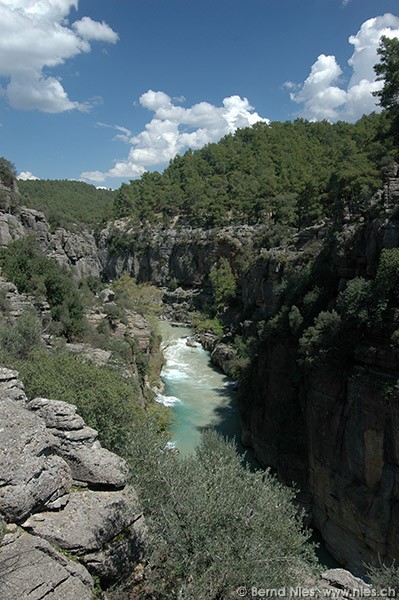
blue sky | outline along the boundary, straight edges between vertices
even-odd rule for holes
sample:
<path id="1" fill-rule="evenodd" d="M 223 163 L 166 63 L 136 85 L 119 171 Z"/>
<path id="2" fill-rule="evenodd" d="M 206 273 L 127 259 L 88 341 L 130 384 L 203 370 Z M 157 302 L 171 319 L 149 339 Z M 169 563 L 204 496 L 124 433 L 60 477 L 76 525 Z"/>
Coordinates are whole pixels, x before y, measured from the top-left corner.
<path id="1" fill-rule="evenodd" d="M 190 147 L 194 149 L 259 120 L 291 120 L 299 116 L 314 120 L 324 119 L 353 121 L 376 108 L 371 92 L 378 88 L 372 67 L 376 60 L 376 49 L 381 34 L 399 37 L 399 0 L 393 0 L 172 0 L 0 0 L 0 154 L 13 161 L 22 178 L 80 179 L 96 185 L 115 188 L 146 170 L 163 169 L 174 155 Z"/>

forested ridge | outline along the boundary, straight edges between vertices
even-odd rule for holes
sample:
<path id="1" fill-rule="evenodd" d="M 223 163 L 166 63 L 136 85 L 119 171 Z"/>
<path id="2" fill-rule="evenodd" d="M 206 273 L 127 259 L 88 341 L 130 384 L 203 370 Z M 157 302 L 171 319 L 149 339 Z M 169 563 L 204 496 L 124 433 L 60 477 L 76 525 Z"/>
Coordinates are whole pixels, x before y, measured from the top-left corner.
<path id="1" fill-rule="evenodd" d="M 54 226 L 69 227 L 73 225 L 94 227 L 111 216 L 114 194 L 113 190 L 101 189 L 83 182 L 64 180 L 30 180 L 24 181 L 18 180 L 18 187 L 22 196 L 21 203 L 27 206 L 44 212 L 50 224 Z"/>
<path id="2" fill-rule="evenodd" d="M 265 221 L 296 227 L 311 225 L 321 217 L 332 215 L 335 201 L 360 203 L 380 187 L 384 170 L 390 162 L 391 146 L 387 131 L 388 124 L 386 115 L 373 113 L 352 124 L 341 122 L 333 124 L 326 121 L 314 123 L 299 119 L 293 122 L 259 123 L 250 128 L 243 129 L 195 152 L 189 151 L 182 156 L 176 156 L 162 174 L 156 172 L 144 174 L 140 179 L 121 186 L 115 197 L 115 217 L 130 217 L 133 221 L 161 219 L 167 222 L 178 215 L 189 225 L 210 227 L 230 223 L 255 223 Z"/>

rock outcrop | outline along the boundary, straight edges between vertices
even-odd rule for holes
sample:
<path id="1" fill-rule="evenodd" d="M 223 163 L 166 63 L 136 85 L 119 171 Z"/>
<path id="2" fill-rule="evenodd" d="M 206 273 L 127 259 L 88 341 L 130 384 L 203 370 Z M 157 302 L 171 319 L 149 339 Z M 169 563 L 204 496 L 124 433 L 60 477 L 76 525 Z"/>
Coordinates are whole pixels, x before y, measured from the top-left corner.
<path id="1" fill-rule="evenodd" d="M 178 229 L 155 229 L 148 226 L 137 226 L 129 228 L 125 221 L 117 221 L 102 231 L 99 240 L 99 250 L 104 274 L 107 279 L 113 279 L 126 271 L 139 282 L 150 282 L 159 286 L 167 286 L 172 281 L 183 288 L 202 288 L 209 285 L 208 277 L 211 269 L 219 257 L 229 257 L 234 271 L 235 261 L 241 249 L 245 247 L 249 252 L 264 231 L 264 226 L 234 226 L 208 230 L 200 228 L 182 227 Z M 114 249 L 113 238 L 124 240 L 124 247 Z"/>
<path id="2" fill-rule="evenodd" d="M 338 357 L 328 356 L 300 375 L 296 366 L 298 358 L 298 339 L 290 332 L 262 342 L 254 359 L 249 387 L 241 397 L 240 406 L 243 444 L 253 448 L 261 464 L 273 467 L 282 481 L 287 484 L 296 483 L 301 489 L 299 499 L 310 512 L 313 523 L 320 531 L 328 550 L 343 566 L 362 571 L 365 564 L 379 559 L 389 562 L 399 556 L 399 466 L 398 433 L 399 423 L 398 400 L 399 354 L 391 336 L 399 327 L 398 302 L 385 314 L 383 327 L 372 328 L 364 338 L 357 341 L 355 351 L 344 363 Z M 396 181 L 389 186 L 390 194 L 380 196 L 379 200 L 385 207 L 375 218 L 358 220 L 348 217 L 329 248 L 326 260 L 334 270 L 336 289 L 330 295 L 328 307 L 332 308 L 336 297 L 350 279 L 360 276 L 367 278 L 375 276 L 381 249 L 399 247 L 399 225 L 396 204 L 399 200 Z M 304 260 L 301 247 L 287 251 L 278 251 L 259 258 L 243 288 L 247 311 L 252 305 L 254 323 L 275 314 L 276 300 L 283 281 L 285 265 L 290 261 L 299 273 Z M 318 252 L 321 246 L 320 240 L 315 240 L 312 248 Z"/>
<path id="3" fill-rule="evenodd" d="M 20 598 L 46 598 L 80 600 L 92 598 L 95 576 L 105 585 L 115 582 L 136 565 L 142 557 L 144 542 L 144 524 L 142 515 L 138 509 L 136 492 L 126 484 L 127 469 L 124 461 L 101 446 L 97 439 L 97 432 L 86 426 L 75 407 L 64 402 L 38 398 L 28 401 L 17 372 L 0 368 L 0 517 L 5 524 L 3 537 L 0 541 L 0 597 L 5 600 Z"/>

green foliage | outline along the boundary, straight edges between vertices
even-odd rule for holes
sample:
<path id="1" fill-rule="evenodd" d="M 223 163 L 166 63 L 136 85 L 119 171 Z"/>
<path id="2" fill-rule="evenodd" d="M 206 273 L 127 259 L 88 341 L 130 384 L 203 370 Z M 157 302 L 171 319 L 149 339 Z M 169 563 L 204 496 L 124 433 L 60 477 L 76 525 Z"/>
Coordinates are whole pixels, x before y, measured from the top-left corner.
<path id="1" fill-rule="evenodd" d="M 225 441 L 213 431 L 205 432 L 195 455 L 183 459 L 173 452 L 165 449 L 166 439 L 157 437 L 151 424 L 147 422 L 142 429 L 135 432 L 132 443 L 130 461 L 132 477 L 145 513 L 149 530 L 150 572 L 148 584 L 149 591 L 157 597 L 167 599 L 184 598 L 188 600 L 229 598 L 239 586 L 251 587 L 264 580 L 272 588 L 299 584 L 305 573 L 309 574 L 315 563 L 312 547 L 308 544 L 309 534 L 301 526 L 301 519 L 292 503 L 294 493 L 283 486 L 267 471 L 252 472 L 243 466 L 233 443 Z"/>
<path id="2" fill-rule="evenodd" d="M 382 35 L 377 53 L 380 57 L 380 62 L 373 67 L 377 76 L 377 80 L 385 82 L 382 89 L 372 93 L 379 98 L 379 104 L 387 110 L 388 116 L 390 123 L 390 132 L 393 139 L 394 147 L 398 147 L 397 137 L 399 130 L 399 40 L 396 38 L 390 38 Z"/>
<path id="3" fill-rule="evenodd" d="M 218 263 L 218 265 L 213 267 L 210 273 L 210 278 L 212 285 L 215 304 L 218 310 L 220 311 L 235 298 L 237 290 L 236 280 L 229 262 L 226 258 L 221 258 Z"/>
<path id="4" fill-rule="evenodd" d="M 399 248 L 393 248 L 389 249 L 383 249 L 381 253 L 376 276 L 372 286 L 374 313 L 374 317 L 378 322 L 382 318 L 390 302 L 394 296 L 398 297 L 399 291 Z"/>
<path id="5" fill-rule="evenodd" d="M 161 313 L 162 295 L 162 291 L 150 284 L 145 283 L 141 284 L 137 284 L 135 280 L 126 273 L 112 283 L 112 287 L 115 292 L 115 298 L 117 303 L 123 308 L 133 310 L 142 315 L 157 315 Z"/>
<path id="6" fill-rule="evenodd" d="M 199 333 L 203 333 L 210 332 L 217 336 L 223 336 L 223 325 L 217 317 L 213 318 L 209 318 L 201 313 L 197 312 L 191 314 L 194 330 Z"/>
<path id="7" fill-rule="evenodd" d="M 34 312 L 26 311 L 14 322 L 10 322 L 5 320 L 0 321 L 0 349 L 1 355 L 8 354 L 15 358 L 27 358 L 32 349 L 40 345 L 41 341 L 41 324 Z"/>
<path id="8" fill-rule="evenodd" d="M 0 157 L 0 182 L 7 187 L 12 187 L 14 181 L 16 177 L 16 170 L 15 165 L 4 157 Z"/>
<path id="9" fill-rule="evenodd" d="M 360 203 L 381 184 L 379 165 L 389 146 L 382 132 L 385 116 L 374 114 L 364 117 L 354 124 L 340 122 L 333 124 L 326 122 L 310 123 L 301 119 L 287 123 L 274 122 L 269 125 L 260 123 L 227 136 L 215 144 L 210 144 L 200 150 L 175 157 L 162 175 L 156 172 L 147 174 L 118 190 L 113 213 L 118 217 L 130 217 L 134 220 L 167 222 L 176 216 L 193 226 L 215 227 L 229 222 L 244 223 L 270 222 L 275 238 L 284 239 L 292 228 L 309 226 L 321 218 L 333 215 L 335 202 L 340 199 L 344 202 Z"/>
<path id="10" fill-rule="evenodd" d="M 131 237 L 127 232 L 120 229 L 116 227 L 112 227 L 106 240 L 109 252 L 112 254 L 122 255 L 130 251 L 132 247 L 132 241 Z"/>
<path id="11" fill-rule="evenodd" d="M 67 227 L 73 225 L 95 227 L 100 223 L 111 217 L 115 192 L 110 190 L 98 189 L 94 186 L 83 182 L 64 180 L 30 180 L 17 182 L 22 198 L 21 203 L 27 206 L 44 212 L 50 224 L 56 227 Z"/>
<path id="12" fill-rule="evenodd" d="M 380 57 L 380 62 L 373 67 L 379 81 L 384 81 L 383 89 L 373 92 L 375 96 L 379 97 L 381 106 L 387 109 L 396 108 L 399 103 L 399 39 L 394 37 L 390 38 L 386 36 L 381 36 L 380 45 L 377 52 Z"/>
<path id="13" fill-rule="evenodd" d="M 293 305 L 290 310 L 288 314 L 288 320 L 291 331 L 295 334 L 299 332 L 302 326 L 304 320 L 302 316 L 300 311 L 297 306 Z"/>
<path id="14" fill-rule="evenodd" d="M 324 358 L 333 351 L 337 349 L 337 343 L 339 342 L 341 323 L 341 318 L 335 310 L 330 311 L 322 311 L 316 318 L 313 325 L 306 329 L 299 341 L 300 352 L 304 365 L 311 366 L 320 360 Z"/>
<path id="15" fill-rule="evenodd" d="M 49 397 L 76 405 L 79 413 L 88 425 L 98 430 L 100 441 L 109 449 L 119 453 L 124 452 L 133 430 L 144 417 L 143 412 L 139 405 L 139 395 L 135 382 L 124 379 L 114 369 L 95 365 L 76 356 L 61 350 L 50 352 L 39 348 L 30 353 L 29 360 L 14 362 L 13 366 L 18 370 L 23 381 L 28 397 Z"/>
<path id="16" fill-rule="evenodd" d="M 371 281 L 366 280 L 362 277 L 357 277 L 348 282 L 344 291 L 339 294 L 337 300 L 337 310 L 348 324 L 352 324 L 356 326 L 370 325 L 370 304 L 372 293 L 372 285 Z"/>
<path id="17" fill-rule="evenodd" d="M 380 597 L 397 598 L 399 593 L 399 568 L 394 562 L 390 565 L 380 564 L 378 567 L 374 566 L 368 566 L 368 574 L 372 582 L 373 587 L 379 592 L 381 592 Z"/>
<path id="18" fill-rule="evenodd" d="M 4 275 L 17 286 L 19 292 L 31 294 L 46 300 L 50 304 L 52 317 L 57 325 L 57 333 L 63 334 L 69 339 L 81 336 L 85 328 L 84 307 L 76 284 L 69 272 L 61 267 L 56 263 L 41 254 L 34 239 L 29 237 L 25 237 L 12 243 L 6 248 L 1 250 L 0 262 Z"/>

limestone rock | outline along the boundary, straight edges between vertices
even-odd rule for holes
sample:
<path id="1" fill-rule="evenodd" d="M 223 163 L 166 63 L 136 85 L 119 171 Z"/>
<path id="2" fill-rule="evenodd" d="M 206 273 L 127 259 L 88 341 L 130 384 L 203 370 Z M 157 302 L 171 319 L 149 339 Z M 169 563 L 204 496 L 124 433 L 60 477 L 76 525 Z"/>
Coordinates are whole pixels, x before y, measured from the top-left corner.
<path id="1" fill-rule="evenodd" d="M 24 236 L 25 234 L 24 230 L 21 223 L 16 216 L 12 215 L 8 213 L 0 213 L 0 246 L 3 247 L 7 246 L 14 241 Z"/>
<path id="2" fill-rule="evenodd" d="M 97 432 L 86 426 L 82 418 L 76 414 L 76 407 L 61 401 L 57 401 L 41 398 L 37 398 L 28 403 L 29 409 L 41 417 L 52 434 L 54 452 L 63 458 L 69 466 L 74 480 L 99 487 L 120 488 L 126 484 L 127 466 L 124 460 L 101 446 L 97 439 Z"/>
<path id="3" fill-rule="evenodd" d="M 21 403 L 24 407 L 28 401 L 25 393 L 23 384 L 18 378 L 18 372 L 16 371 L 4 368 L 0 368 L 0 403 L 5 399 L 13 400 L 14 402 Z"/>
<path id="4" fill-rule="evenodd" d="M 0 596 L 2 600 L 14 600 L 18 599 L 41 600 L 46 597 L 55 600 L 92 600 L 94 583 L 91 576 L 83 565 L 69 559 L 64 555 L 56 550 L 47 542 L 40 538 L 21 531 L 6 534 L 0 544 Z"/>
<path id="5" fill-rule="evenodd" d="M 354 595 L 362 590 L 370 590 L 370 585 L 366 584 L 363 580 L 355 576 L 347 570 L 340 568 L 335 569 L 330 569 L 322 574 L 321 578 L 327 582 L 331 587 L 339 589 Z"/>
<path id="6" fill-rule="evenodd" d="M 54 499 L 68 491 L 72 482 L 71 470 L 61 457 L 51 455 L 52 439 L 47 430 L 44 422 L 38 417 L 11 400 L 3 398 L 0 404 L 0 512 L 7 521 L 18 521 L 24 518 L 34 510 L 40 509 L 46 502 Z"/>
<path id="7" fill-rule="evenodd" d="M 90 490 L 70 493 L 67 504 L 58 511 L 41 512 L 31 516 L 23 523 L 23 527 L 53 544 L 78 555 L 83 555 L 89 552 L 98 551 L 109 541 L 132 524 L 141 513 L 137 513 L 137 498 L 130 488 L 124 490 L 108 492 Z"/>
<path id="8" fill-rule="evenodd" d="M 137 562 L 142 558 L 144 545 L 144 528 L 142 514 L 137 511 L 137 497 L 130 487 L 122 491 L 104 492 L 86 491 L 69 493 L 67 503 L 55 510 L 35 514 L 22 524 L 24 528 L 54 545 L 74 554 L 88 567 L 91 572 L 99 576 L 104 581 L 115 581 L 128 571 L 132 564 Z"/>
<path id="9" fill-rule="evenodd" d="M 108 288 L 101 290 L 98 295 L 104 303 L 107 303 L 114 302 L 115 298 L 115 293 L 112 289 Z"/>
<path id="10" fill-rule="evenodd" d="M 211 359 L 212 363 L 218 367 L 227 375 L 231 375 L 233 366 L 234 366 L 237 355 L 235 348 L 231 345 L 221 342 L 216 345 L 211 355 Z"/>
<path id="11" fill-rule="evenodd" d="M 92 362 L 98 366 L 103 366 L 109 363 L 113 352 L 97 348 L 95 348 L 87 344 L 83 343 L 65 343 L 65 350 L 74 354 L 78 354 L 82 356 L 85 360 Z"/>

